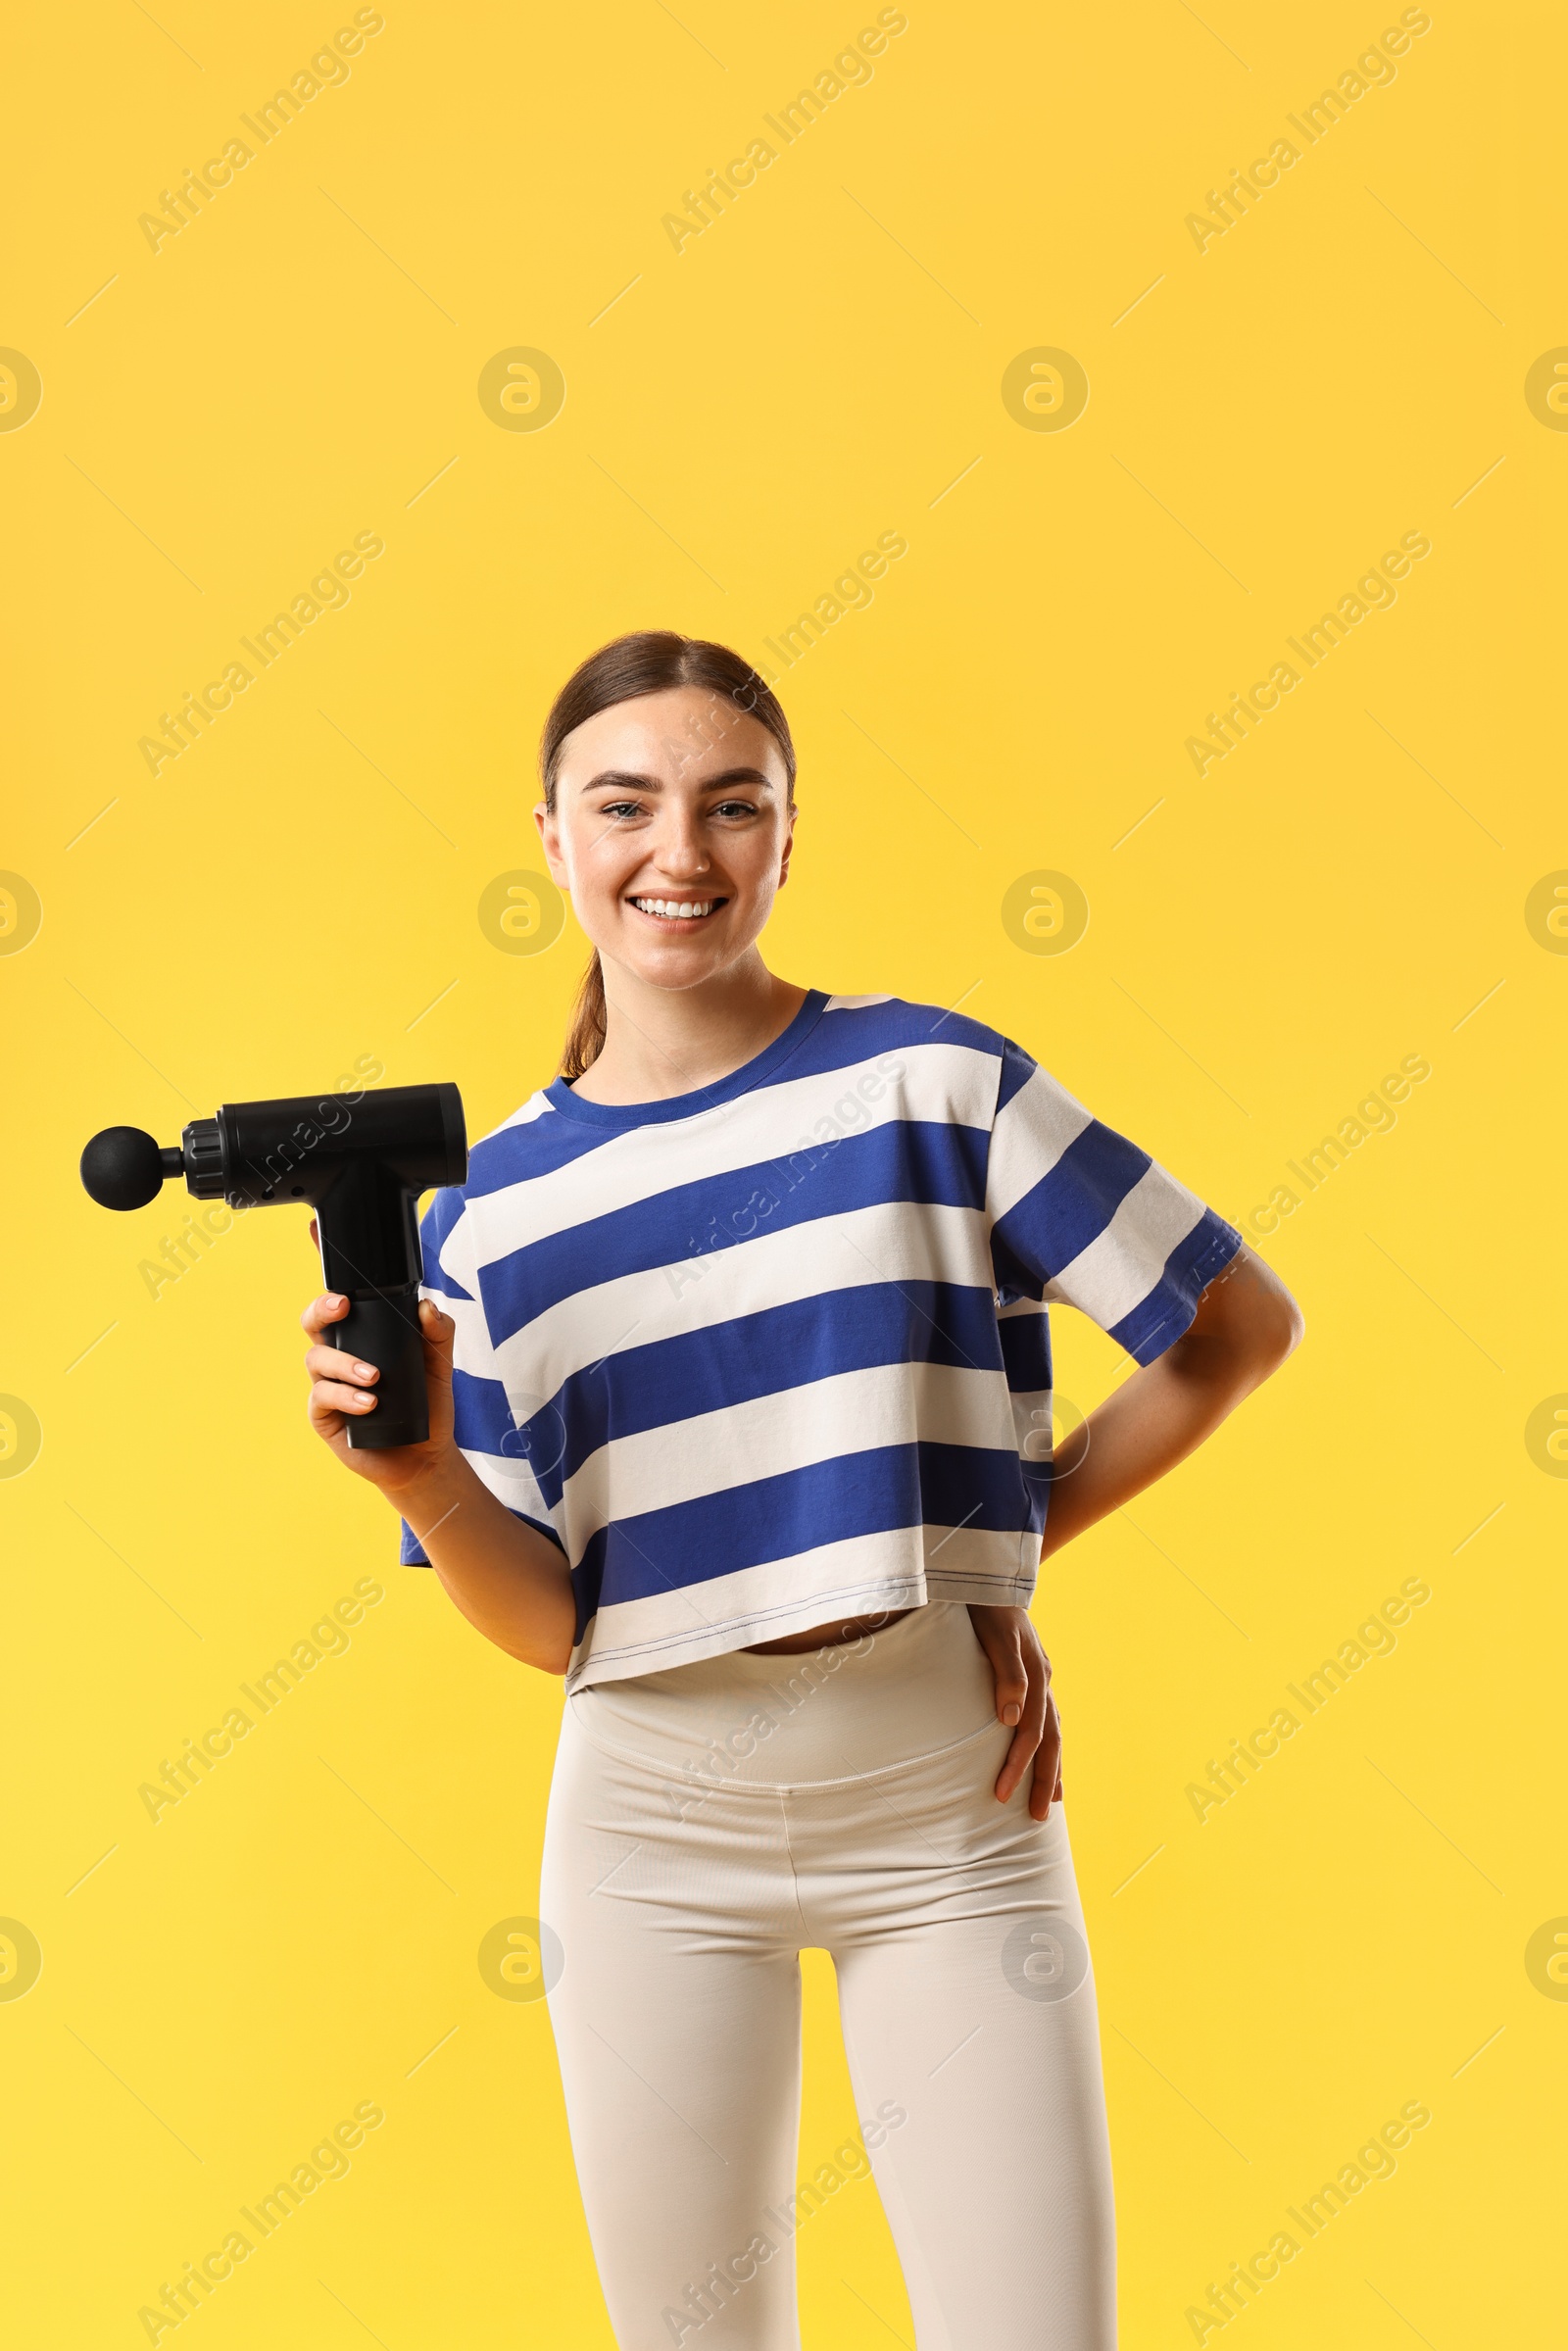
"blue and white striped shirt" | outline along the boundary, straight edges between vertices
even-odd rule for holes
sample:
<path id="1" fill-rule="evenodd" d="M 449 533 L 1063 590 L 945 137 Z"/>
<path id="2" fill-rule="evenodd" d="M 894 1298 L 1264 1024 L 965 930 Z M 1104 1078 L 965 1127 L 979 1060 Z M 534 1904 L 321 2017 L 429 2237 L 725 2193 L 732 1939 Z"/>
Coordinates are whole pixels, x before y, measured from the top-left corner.
<path id="1" fill-rule="evenodd" d="M 487 1488 L 564 1551 L 576 1592 L 576 1634 L 565 1689 L 664 1669 L 808 1628 L 831 1617 L 943 1599 L 1026 1605 L 1034 1591 L 1052 1469 L 1050 1302 L 1074 1304 L 1147 1365 L 1190 1325 L 1201 1290 L 1242 1246 L 1242 1236 L 1131 1142 L 1100 1122 L 1016 1045 L 972 1019 L 889 998 L 839 998 L 815 990 L 768 1050 L 716 1085 L 670 1100 L 621 1106 L 582 1100 L 559 1078 L 472 1149 L 466 1185 L 439 1191 L 421 1221 L 425 1289 L 455 1320 L 455 1440 Z M 405 1523 L 402 1561 L 429 1564 Z"/>

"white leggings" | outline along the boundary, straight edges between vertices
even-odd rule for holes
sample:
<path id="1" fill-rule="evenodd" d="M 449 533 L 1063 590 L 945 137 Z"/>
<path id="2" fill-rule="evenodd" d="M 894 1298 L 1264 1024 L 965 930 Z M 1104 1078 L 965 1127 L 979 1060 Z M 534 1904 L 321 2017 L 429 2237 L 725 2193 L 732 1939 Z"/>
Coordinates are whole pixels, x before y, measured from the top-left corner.
<path id="1" fill-rule="evenodd" d="M 1114 2351 L 1114 2216 L 1094 1984 L 1062 1805 L 1042 1825 L 1027 1815 L 1028 1777 L 1004 1806 L 991 1792 L 1012 1734 L 995 1720 L 993 1674 L 962 1604 L 932 1601 L 858 1642 L 803 1655 L 728 1655 L 573 1693 L 564 1710 L 546 1831 L 540 1913 L 564 1954 L 550 1999 L 581 2196 L 619 2351 L 698 2344 L 733 2351 L 797 2351 L 794 2233 L 870 2163 L 903 2269 L 921 2351 Z M 802 1946 L 823 1947 L 833 1958 L 859 2132 L 837 2148 L 799 2148 Z"/>

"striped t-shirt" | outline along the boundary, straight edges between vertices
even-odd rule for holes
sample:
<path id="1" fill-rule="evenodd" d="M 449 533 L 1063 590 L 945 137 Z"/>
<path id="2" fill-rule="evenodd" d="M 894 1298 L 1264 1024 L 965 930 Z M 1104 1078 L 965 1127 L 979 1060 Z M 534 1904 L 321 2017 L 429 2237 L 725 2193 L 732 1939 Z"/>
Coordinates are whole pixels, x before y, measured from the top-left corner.
<path id="1" fill-rule="evenodd" d="M 1190 1325 L 1200 1291 L 1242 1246 L 1242 1236 L 1134 1144 L 1099 1121 L 1014 1043 L 969 1018 L 894 999 L 830 997 L 814 989 L 772 1046 L 719 1083 L 673 1099 L 620 1106 L 588 1102 L 558 1078 L 471 1150 L 466 1184 L 438 1192 L 421 1222 L 425 1289 L 455 1320 L 455 1441 L 489 1490 L 564 1551 L 576 1594 L 576 1630 L 565 1689 L 665 1669 L 854 1614 L 943 1599 L 1026 1605 L 1034 1590 L 1052 1471 L 1050 1302 L 1072 1303 L 1148 1365 Z M 405 1523 L 402 1561 L 429 1564 Z"/>

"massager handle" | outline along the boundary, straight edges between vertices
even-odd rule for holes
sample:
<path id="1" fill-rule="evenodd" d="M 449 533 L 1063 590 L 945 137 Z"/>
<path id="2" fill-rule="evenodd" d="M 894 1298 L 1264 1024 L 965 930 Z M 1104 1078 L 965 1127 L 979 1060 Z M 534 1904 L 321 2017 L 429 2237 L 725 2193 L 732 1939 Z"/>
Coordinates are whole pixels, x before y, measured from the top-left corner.
<path id="1" fill-rule="evenodd" d="M 349 1298 L 348 1314 L 322 1334 L 323 1342 L 377 1366 L 374 1410 L 347 1423 L 348 1444 L 355 1449 L 380 1449 L 427 1440 L 428 1424 L 422 1347 L 417 1308 L 421 1270 L 416 1197 L 383 1166 L 368 1160 L 343 1164 L 316 1206 L 324 1288 Z"/>
<path id="2" fill-rule="evenodd" d="M 402 1291 L 350 1297 L 349 1312 L 322 1332 L 321 1341 L 377 1366 L 379 1375 L 370 1392 L 378 1398 L 372 1411 L 347 1419 L 347 1442 L 352 1449 L 384 1449 L 427 1441 L 429 1430 L 423 1348 L 418 1319 L 418 1288 L 414 1285 Z"/>
<path id="3" fill-rule="evenodd" d="M 409 1147 L 408 1104 L 394 1114 L 402 1150 L 389 1160 L 368 1148 L 362 1154 L 337 1157 L 335 1177 L 318 1188 L 316 1206 L 324 1285 L 349 1298 L 349 1311 L 332 1329 L 327 1343 L 377 1366 L 374 1410 L 347 1424 L 347 1441 L 352 1449 L 381 1449 L 427 1441 L 428 1411 L 418 1302 L 422 1266 L 416 1200 L 426 1187 L 463 1182 L 466 1171 L 466 1145 L 462 1103 L 456 1087 L 385 1090 L 427 1098 L 419 1105 L 430 1125 L 422 1151 Z M 355 1111 L 358 1124 L 365 1107 L 381 1105 L 373 1093 Z"/>

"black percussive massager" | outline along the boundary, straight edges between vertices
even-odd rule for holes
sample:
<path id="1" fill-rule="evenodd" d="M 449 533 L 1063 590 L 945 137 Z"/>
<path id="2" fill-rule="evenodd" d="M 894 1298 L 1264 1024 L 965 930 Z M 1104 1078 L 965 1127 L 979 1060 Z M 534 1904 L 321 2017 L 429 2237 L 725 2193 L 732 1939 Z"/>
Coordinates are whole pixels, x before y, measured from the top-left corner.
<path id="1" fill-rule="evenodd" d="M 357 1449 L 381 1449 L 427 1440 L 428 1420 L 417 1293 L 422 1271 L 416 1203 L 423 1191 L 465 1182 L 467 1156 L 464 1108 L 457 1085 L 444 1083 L 221 1105 L 214 1118 L 187 1124 L 178 1147 L 162 1147 L 144 1130 L 113 1126 L 93 1137 L 82 1153 L 79 1173 L 88 1194 L 103 1206 L 126 1212 L 151 1202 L 166 1180 L 183 1174 L 189 1193 L 200 1200 L 222 1200 L 236 1211 L 275 1202 L 308 1201 L 317 1213 L 324 1286 L 349 1299 L 349 1312 L 323 1334 L 323 1341 L 377 1367 L 376 1408 L 363 1420 L 348 1421 L 348 1445 Z"/>

